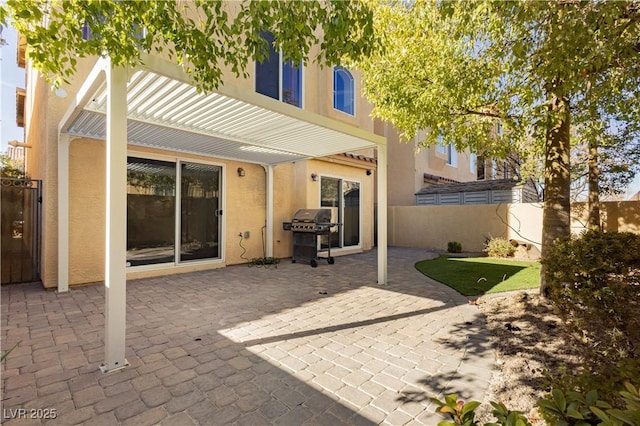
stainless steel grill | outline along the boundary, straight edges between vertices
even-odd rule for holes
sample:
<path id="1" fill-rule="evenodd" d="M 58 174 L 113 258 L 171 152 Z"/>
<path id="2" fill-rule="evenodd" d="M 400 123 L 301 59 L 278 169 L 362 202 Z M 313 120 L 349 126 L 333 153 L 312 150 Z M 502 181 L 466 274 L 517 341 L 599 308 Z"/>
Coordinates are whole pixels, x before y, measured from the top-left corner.
<path id="1" fill-rule="evenodd" d="M 319 257 L 318 253 L 324 251 L 319 249 L 318 237 L 330 234 L 332 228 L 341 224 L 331 222 L 331 209 L 299 209 L 295 214 L 291 222 L 285 222 L 283 226 L 285 230 L 291 230 L 293 233 L 293 253 L 292 262 L 297 262 L 308 263 L 313 267 L 317 267 L 319 259 L 326 259 L 329 264 L 336 262 L 330 253 L 330 242 L 327 241 L 327 257 Z"/>

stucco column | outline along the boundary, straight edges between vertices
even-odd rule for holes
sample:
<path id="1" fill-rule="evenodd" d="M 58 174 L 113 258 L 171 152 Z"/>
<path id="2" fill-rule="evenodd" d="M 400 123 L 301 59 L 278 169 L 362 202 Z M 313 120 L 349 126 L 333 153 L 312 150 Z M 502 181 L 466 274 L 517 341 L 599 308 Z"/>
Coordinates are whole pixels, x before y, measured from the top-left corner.
<path id="1" fill-rule="evenodd" d="M 387 228 L 387 147 L 383 144 L 379 144 L 377 148 L 377 196 L 377 243 L 378 265 L 378 284 L 383 285 L 387 284 L 388 273 Z"/>
<path id="2" fill-rule="evenodd" d="M 266 230 L 265 228 L 266 236 L 265 240 L 266 250 L 266 257 L 273 257 L 273 245 L 274 240 L 273 236 L 274 232 L 274 216 L 273 212 L 274 208 L 274 184 L 273 180 L 274 176 L 274 166 L 272 165 L 265 166 L 266 176 Z"/>
<path id="3" fill-rule="evenodd" d="M 71 139 L 70 135 L 60 133 L 58 140 L 58 158 L 57 177 L 58 195 L 57 199 L 58 205 L 58 279 L 57 288 L 58 292 L 67 292 L 69 289 L 69 148 Z"/>
<path id="4" fill-rule="evenodd" d="M 127 156 L 127 70 L 123 67 L 114 67 L 109 60 L 106 70 L 107 98 L 106 133 L 106 216 L 105 275 L 105 362 L 101 366 L 102 372 L 109 372 L 121 369 L 128 365 L 125 355 L 126 313 L 126 250 Z"/>

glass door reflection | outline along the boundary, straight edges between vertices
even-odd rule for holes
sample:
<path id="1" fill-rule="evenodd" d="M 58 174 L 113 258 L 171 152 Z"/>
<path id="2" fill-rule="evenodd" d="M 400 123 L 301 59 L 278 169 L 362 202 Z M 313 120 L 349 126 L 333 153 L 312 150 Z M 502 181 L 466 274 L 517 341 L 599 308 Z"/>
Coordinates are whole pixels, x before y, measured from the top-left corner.
<path id="1" fill-rule="evenodd" d="M 222 212 L 220 208 L 220 185 L 221 167 L 210 165 L 182 162 L 180 168 L 180 180 L 181 184 L 180 201 L 181 218 L 180 223 L 180 254 L 179 258 L 180 262 L 187 261 L 220 258 L 220 242 L 221 216 Z"/>
<path id="2" fill-rule="evenodd" d="M 132 266 L 175 262 L 175 209 L 176 167 L 175 163 L 139 158 L 129 157 L 127 163 L 127 264 Z"/>

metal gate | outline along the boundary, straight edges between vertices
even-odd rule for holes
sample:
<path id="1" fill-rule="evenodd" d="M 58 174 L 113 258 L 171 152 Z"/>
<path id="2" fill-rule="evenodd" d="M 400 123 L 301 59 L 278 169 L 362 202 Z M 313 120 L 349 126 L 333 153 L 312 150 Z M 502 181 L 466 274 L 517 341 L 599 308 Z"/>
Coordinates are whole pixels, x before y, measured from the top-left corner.
<path id="1" fill-rule="evenodd" d="M 1 263 L 0 268 L 1 284 L 39 281 L 40 277 L 40 260 L 41 244 L 40 240 L 41 228 L 41 191 L 42 182 L 38 180 L 9 178 L 1 177 L 1 196 L 0 200 L 1 220 Z"/>

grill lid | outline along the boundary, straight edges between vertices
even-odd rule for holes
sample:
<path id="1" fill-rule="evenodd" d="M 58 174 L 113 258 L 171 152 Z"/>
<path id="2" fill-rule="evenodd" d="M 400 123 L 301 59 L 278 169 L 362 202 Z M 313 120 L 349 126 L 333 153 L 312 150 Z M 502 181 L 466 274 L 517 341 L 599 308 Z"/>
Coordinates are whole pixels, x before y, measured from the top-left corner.
<path id="1" fill-rule="evenodd" d="M 299 209 L 292 218 L 292 222 L 317 223 L 331 223 L 331 209 Z"/>

